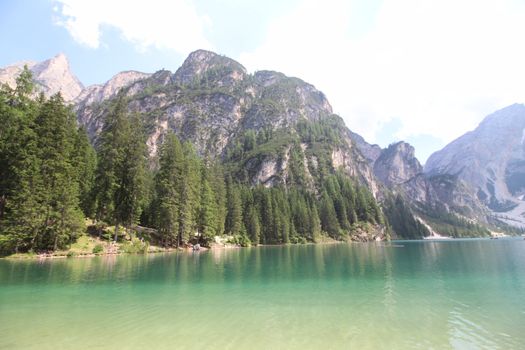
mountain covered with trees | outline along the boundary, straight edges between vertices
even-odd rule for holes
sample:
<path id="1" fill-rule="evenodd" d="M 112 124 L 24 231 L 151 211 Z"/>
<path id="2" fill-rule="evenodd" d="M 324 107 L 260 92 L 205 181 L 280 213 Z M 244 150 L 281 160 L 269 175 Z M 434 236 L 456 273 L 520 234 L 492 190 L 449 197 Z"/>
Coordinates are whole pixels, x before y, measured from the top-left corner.
<path id="1" fill-rule="evenodd" d="M 324 94 L 302 80 L 271 71 L 250 73 L 238 62 L 211 52 L 200 50 L 192 53 L 175 73 L 164 70 L 151 74 L 130 71 L 120 73 L 104 84 L 71 91 L 66 102 L 62 96 L 67 84 L 55 91 L 44 90 L 29 67 L 16 71 L 18 77 L 6 79 L 0 91 L 0 111 L 3 122 L 0 137 L 0 249 L 4 252 L 51 250 L 66 247 L 88 228 L 92 234 L 118 241 L 132 234 L 156 245 L 172 247 L 194 243 L 209 244 L 218 236 L 227 235 L 232 242 L 245 245 L 315 242 L 327 239 L 367 241 L 392 237 L 419 238 L 436 232 L 453 236 L 477 236 L 490 234 L 487 228 L 510 228 L 492 218 L 469 184 L 457 174 L 440 173 L 428 174 L 418 162 L 410 145 L 401 142 L 384 149 L 370 144 L 347 128 L 341 118 L 334 114 Z"/>

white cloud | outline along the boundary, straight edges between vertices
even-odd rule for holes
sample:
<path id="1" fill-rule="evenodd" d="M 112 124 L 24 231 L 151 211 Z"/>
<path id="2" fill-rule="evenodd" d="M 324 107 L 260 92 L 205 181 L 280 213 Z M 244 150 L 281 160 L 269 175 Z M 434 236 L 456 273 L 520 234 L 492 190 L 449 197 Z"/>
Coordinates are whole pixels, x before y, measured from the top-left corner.
<path id="1" fill-rule="evenodd" d="M 499 108 L 525 99 L 523 84 L 525 80 L 525 46 L 522 41 L 525 30 L 525 12 L 522 6 L 509 0 L 486 1 L 482 0 L 384 0 L 369 31 L 358 37 L 349 33 L 351 16 L 356 1 L 338 0 L 325 1 L 305 0 L 293 12 L 286 14 L 270 23 L 263 43 L 255 51 L 242 53 L 238 59 L 251 70 L 272 69 L 302 78 L 326 93 L 336 112 L 345 118 L 348 126 L 372 142 L 376 141 L 376 134 L 382 125 L 395 118 L 401 121 L 402 126 L 392 139 L 402 139 L 416 135 L 429 134 L 447 142 L 476 126 L 483 116 Z"/>
<path id="2" fill-rule="evenodd" d="M 134 44 L 138 50 L 147 50 L 148 48 L 169 49 L 182 54 L 186 54 L 190 51 L 201 48 L 214 49 L 204 34 L 204 30 L 212 24 L 209 17 L 199 15 L 191 2 L 184 0 L 150 0 L 146 1 L 128 0 L 53 0 L 60 5 L 55 6 L 56 17 L 55 23 L 65 27 L 76 41 L 91 48 L 98 48 L 101 44 L 101 36 L 104 26 L 113 27 L 120 31 L 124 39 Z"/>

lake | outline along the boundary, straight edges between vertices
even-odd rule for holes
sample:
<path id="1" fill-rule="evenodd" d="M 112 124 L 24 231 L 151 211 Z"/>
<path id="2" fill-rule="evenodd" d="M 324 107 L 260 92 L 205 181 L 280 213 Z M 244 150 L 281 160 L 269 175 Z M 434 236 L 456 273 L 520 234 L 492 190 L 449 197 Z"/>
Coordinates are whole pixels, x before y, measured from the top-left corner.
<path id="1" fill-rule="evenodd" d="M 521 239 L 392 242 L 388 243 L 309 245 L 265 247 L 154 255 L 83 258 L 37 261 L 20 261 L 0 260 L 0 349 L 336 349 L 377 349 L 444 348 L 465 349 L 484 348 L 525 349 L 525 241 Z"/>

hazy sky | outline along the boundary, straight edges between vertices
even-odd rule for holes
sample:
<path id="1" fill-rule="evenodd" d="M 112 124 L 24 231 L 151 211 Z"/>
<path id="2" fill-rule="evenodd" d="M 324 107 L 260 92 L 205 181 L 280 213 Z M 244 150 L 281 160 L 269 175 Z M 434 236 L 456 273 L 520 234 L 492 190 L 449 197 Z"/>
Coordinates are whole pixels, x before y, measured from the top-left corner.
<path id="1" fill-rule="evenodd" d="M 212 50 L 238 60 L 251 72 L 263 69 L 277 70 L 311 83 L 326 94 L 335 111 L 344 118 L 349 128 L 365 137 L 367 141 L 385 146 L 394 141 L 406 140 L 414 145 L 419 159 L 424 162 L 429 154 L 477 125 L 484 116 L 507 105 L 525 101 L 525 0 L 322 0 L 263 1 L 259 0 L 126 0 L 1 0 L 0 5 L 0 66 L 23 60 L 44 60 L 62 51 L 68 56 L 74 72 L 85 85 L 104 82 L 119 71 L 131 69 L 152 72 L 163 68 L 175 71 L 190 52 L 200 48 Z"/>

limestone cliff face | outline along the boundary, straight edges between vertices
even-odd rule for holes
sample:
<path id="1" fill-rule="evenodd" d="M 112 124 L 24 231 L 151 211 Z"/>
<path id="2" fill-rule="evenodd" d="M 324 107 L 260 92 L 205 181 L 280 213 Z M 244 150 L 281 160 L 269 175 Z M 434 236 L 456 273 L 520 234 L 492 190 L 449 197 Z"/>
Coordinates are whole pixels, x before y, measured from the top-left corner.
<path id="1" fill-rule="evenodd" d="M 14 64 L 0 69 L 0 83 L 6 83 L 14 88 L 16 85 L 16 79 L 22 71 L 25 64 L 32 72 L 37 92 L 43 92 L 47 97 L 60 92 L 66 102 L 71 102 L 79 95 L 83 88 L 82 84 L 71 71 L 68 60 L 64 54 L 60 54 L 48 60 L 41 62 L 27 61 Z"/>
<path id="2" fill-rule="evenodd" d="M 456 174 L 461 178 L 476 187 L 480 199 L 495 207 L 499 204 L 503 204 L 507 201 L 512 201 L 515 196 L 522 196 L 525 192 L 525 177 L 521 164 L 525 162 L 525 147 L 524 143 L 525 127 L 525 105 L 515 104 L 491 114 L 473 131 L 462 136 L 448 145 L 443 149 L 431 155 L 424 169 L 430 174 Z"/>
<path id="3" fill-rule="evenodd" d="M 104 84 L 100 85 L 91 85 L 82 90 L 80 94 L 75 98 L 74 102 L 78 105 L 89 105 L 102 102 L 115 96 L 121 88 L 126 87 L 140 79 L 144 79 L 152 75 L 150 74 L 134 71 L 125 71 L 117 74 Z"/>
<path id="4" fill-rule="evenodd" d="M 384 186 L 383 191 L 389 191 L 400 194 L 410 203 L 416 212 L 423 213 L 429 213 L 437 211 L 442 211 L 472 220 L 479 223 L 486 223 L 488 219 L 488 212 L 484 206 L 477 198 L 475 192 L 466 182 L 456 176 L 448 174 L 426 174 L 423 168 L 415 156 L 414 149 L 410 144 L 401 141 L 383 149 L 373 162 L 374 177 Z M 364 140 L 359 143 L 366 150 L 372 148 Z"/>
<path id="5" fill-rule="evenodd" d="M 402 141 L 395 144 L 390 145 L 387 149 L 383 150 L 374 163 L 374 173 L 378 179 L 388 186 L 403 184 L 423 172 L 423 168 L 415 156 L 413 147 L 409 144 Z"/>
<path id="6" fill-rule="evenodd" d="M 121 89 L 129 87 L 131 84 L 136 83 L 151 76 L 151 74 L 144 73 L 133 71 L 125 71 L 117 74 L 104 84 L 98 84 L 89 86 L 82 90 L 80 94 L 74 99 L 74 108 L 77 113 L 79 124 L 83 125 L 91 136 L 95 135 L 101 130 L 103 123 L 103 119 L 94 119 L 93 115 L 104 108 L 104 102 L 109 100 L 115 97 Z M 140 90 L 140 84 L 137 84 L 136 90 Z"/>
<path id="7" fill-rule="evenodd" d="M 375 162 L 382 152 L 382 148 L 376 144 L 370 144 L 360 135 L 349 130 L 349 135 L 352 140 L 371 166 L 373 166 Z"/>

